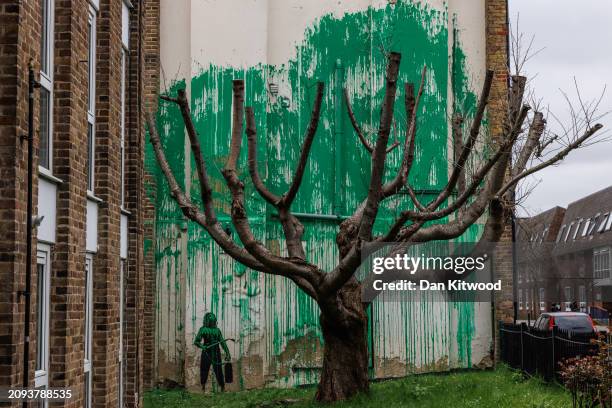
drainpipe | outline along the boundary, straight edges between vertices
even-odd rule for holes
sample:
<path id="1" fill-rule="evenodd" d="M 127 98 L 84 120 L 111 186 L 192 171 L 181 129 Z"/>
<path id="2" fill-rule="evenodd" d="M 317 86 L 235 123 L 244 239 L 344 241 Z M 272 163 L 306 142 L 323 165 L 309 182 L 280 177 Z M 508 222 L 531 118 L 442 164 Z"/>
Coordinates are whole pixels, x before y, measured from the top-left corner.
<path id="1" fill-rule="evenodd" d="M 33 155 L 34 99 L 34 89 L 40 87 L 34 76 L 33 62 L 30 60 L 29 67 L 28 94 L 28 123 L 27 146 L 28 153 L 27 164 L 27 176 L 28 180 L 27 189 L 26 241 L 26 263 L 25 290 L 19 293 L 25 298 L 24 334 L 23 353 L 23 388 L 29 388 L 29 368 L 30 334 L 31 294 L 32 245 L 33 215 Z M 28 402 L 24 398 L 23 405 L 24 408 L 28 408 Z"/>
<path id="2" fill-rule="evenodd" d="M 514 324 L 516 324 L 517 319 L 518 315 L 517 292 L 517 265 L 516 242 L 516 219 L 514 210 L 513 208 L 511 215 L 511 223 L 512 245 L 512 274 L 513 296 L 513 316 Z"/>
<path id="3" fill-rule="evenodd" d="M 337 59 L 335 66 L 336 75 L 335 82 L 335 107 L 334 112 L 335 116 L 334 121 L 335 125 L 334 134 L 335 132 L 334 161 L 335 168 L 334 169 L 335 190 L 333 202 L 333 209 L 334 215 L 338 216 L 343 212 L 342 203 L 342 182 L 341 182 L 343 166 L 342 144 L 343 134 L 343 119 L 342 110 L 343 104 L 342 99 L 344 80 L 344 70 L 341 59 Z"/>

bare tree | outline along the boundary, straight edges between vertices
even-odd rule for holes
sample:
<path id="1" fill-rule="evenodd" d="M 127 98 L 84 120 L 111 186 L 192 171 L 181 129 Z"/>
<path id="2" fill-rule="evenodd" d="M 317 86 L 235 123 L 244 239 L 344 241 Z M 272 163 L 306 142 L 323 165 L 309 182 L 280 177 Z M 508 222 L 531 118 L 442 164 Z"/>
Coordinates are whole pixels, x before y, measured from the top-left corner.
<path id="1" fill-rule="evenodd" d="M 375 143 L 369 142 L 360 128 L 345 92 L 349 117 L 359 138 L 371 156 L 371 174 L 367 195 L 351 216 L 341 223 L 336 238 L 340 260 L 333 270 L 325 270 L 308 261 L 301 240 L 304 228 L 301 222 L 292 214 L 291 207 L 306 171 L 309 154 L 317 129 L 323 97 L 324 83 L 318 84 L 313 108 L 294 176 L 286 192 L 279 196 L 268 189 L 259 174 L 257 166 L 257 132 L 253 107 L 244 107 L 244 81 L 233 81 L 233 125 L 230 144 L 230 153 L 222 173 L 231 194 L 231 218 L 241 243 L 237 243 L 222 228 L 215 214 L 211 185 L 185 92 L 179 91 L 177 97 L 162 97 L 178 105 L 187 130 L 201 188 L 202 209 L 194 204 L 177 183 L 165 156 L 152 112 L 147 113 L 150 140 L 160 167 L 170 187 L 172 195 L 186 217 L 202 226 L 220 247 L 235 260 L 257 271 L 288 278 L 317 302 L 320 309 L 320 322 L 324 340 L 323 367 L 316 397 L 320 401 L 342 400 L 369 389 L 368 368 L 366 305 L 361 300 L 361 283 L 354 276 L 367 245 L 380 242 L 403 242 L 407 244 L 452 239 L 461 235 L 485 213 L 489 212 L 481 241 L 496 242 L 503 231 L 507 216 L 512 209 L 512 192 L 517 183 L 528 175 L 560 161 L 572 150 L 580 147 L 603 126 L 588 122 L 581 134 L 573 133 L 566 144 L 553 155 L 530 167 L 534 156 L 541 153 L 545 122 L 538 112 L 532 115 L 531 124 L 525 125 L 530 107 L 524 103 L 526 77 L 516 76 L 511 77 L 507 114 L 502 133 L 487 137 L 488 153 L 469 172 L 466 165 L 483 136 L 481 130 L 494 74 L 487 72 L 473 119 L 465 136 L 462 131 L 465 119 L 458 114 L 452 119 L 455 154 L 451 172 L 446 185 L 432 202 L 421 203 L 407 180 L 414 162 L 417 115 L 426 76 L 424 68 L 416 93 L 414 84 L 405 84 L 404 91 L 407 130 L 400 144 L 403 149 L 399 169 L 390 181 L 384 182 L 386 155 L 394 146 L 388 146 L 393 119 L 401 54 L 391 52 L 388 56 L 385 92 L 380 111 L 380 121 Z M 243 181 L 238 177 L 237 166 L 242 146 L 245 115 L 249 177 L 259 194 L 278 211 L 288 251 L 287 257 L 276 255 L 254 236 L 247 218 Z M 413 202 L 415 209 L 404 209 L 384 234 L 374 235 L 373 228 L 380 207 L 386 199 L 407 191 Z M 514 162 L 511 158 L 520 135 L 527 135 Z M 426 223 L 443 218 L 450 220 L 439 224 Z"/>

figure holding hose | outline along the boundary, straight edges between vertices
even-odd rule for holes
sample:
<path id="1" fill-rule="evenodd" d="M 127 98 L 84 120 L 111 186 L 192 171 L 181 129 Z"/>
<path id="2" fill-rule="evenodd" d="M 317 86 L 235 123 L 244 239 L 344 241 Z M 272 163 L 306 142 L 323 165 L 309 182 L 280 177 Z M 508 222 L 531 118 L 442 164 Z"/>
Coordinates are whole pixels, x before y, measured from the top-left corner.
<path id="1" fill-rule="evenodd" d="M 222 367 L 221 354 L 221 348 L 223 348 L 226 363 L 229 362 L 231 358 L 226 342 L 233 339 L 224 339 L 220 330 L 217 326 L 217 318 L 211 311 L 204 316 L 203 325 L 199 330 L 193 344 L 202 350 L 200 365 L 200 379 L 202 390 L 204 391 L 210 368 L 212 368 L 221 391 L 224 391 L 225 383 Z"/>

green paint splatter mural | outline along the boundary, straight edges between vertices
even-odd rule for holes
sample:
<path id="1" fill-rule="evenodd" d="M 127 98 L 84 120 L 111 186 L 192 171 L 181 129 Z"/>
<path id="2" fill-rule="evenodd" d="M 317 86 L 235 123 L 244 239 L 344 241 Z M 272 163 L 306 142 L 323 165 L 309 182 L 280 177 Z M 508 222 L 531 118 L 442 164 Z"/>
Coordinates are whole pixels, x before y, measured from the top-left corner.
<path id="1" fill-rule="evenodd" d="M 254 107 L 258 130 L 259 168 L 272 192 L 284 192 L 292 176 L 309 117 L 317 80 L 326 83 L 321 119 L 302 186 L 292 209 L 304 215 L 304 241 L 308 260 L 330 270 L 337 262 L 335 239 L 339 219 L 352 211 L 367 194 L 369 175 L 369 156 L 354 134 L 340 94 L 346 86 L 356 115 L 370 139 L 374 138 L 383 91 L 386 52 L 395 51 L 402 53 L 400 81 L 418 83 L 423 65 L 428 69 L 425 91 L 419 110 L 417 148 L 411 182 L 425 200 L 445 185 L 448 168 L 449 105 L 468 112 L 476 99 L 471 91 L 469 70 L 446 7 L 437 8 L 401 0 L 395 5 L 336 15 L 323 15 L 307 28 L 293 58 L 281 65 L 259 64 L 242 68 L 214 65 L 204 66 L 187 81 L 176 81 L 165 91 L 172 95 L 187 86 L 194 120 L 212 181 L 217 210 L 222 223 L 231 231 L 229 192 L 220 173 L 228 155 L 231 126 L 231 80 L 242 77 L 246 84 L 246 104 Z M 238 388 L 269 385 L 286 386 L 317 382 L 321 358 L 321 338 L 316 304 L 287 280 L 256 273 L 230 260 L 199 226 L 185 220 L 176 205 L 149 149 L 147 153 L 147 167 L 157 183 L 147 189 L 156 206 L 155 239 L 153 246 L 157 271 L 157 340 L 160 375 L 184 381 L 189 387 L 197 384 L 198 351 L 189 345 L 205 311 L 215 312 L 224 334 L 238 339 L 231 354 L 238 358 Z M 374 303 L 370 312 L 372 373 L 373 377 L 472 366 L 472 337 L 475 315 L 473 304 L 451 305 L 430 300 L 397 304 Z M 192 157 L 187 160 L 183 125 L 178 108 L 161 100 L 157 121 L 168 159 L 179 182 L 188 189 L 194 201 L 199 203 L 199 186 Z M 256 194 L 248 175 L 245 148 L 238 172 L 246 185 L 247 210 L 254 234 L 277 254 L 285 253 L 282 233 L 273 210 Z M 389 202 L 379 214 L 376 227 L 379 231 L 412 202 L 403 195 Z M 396 104 L 392 138 L 403 138 L 406 119 L 403 103 Z M 392 175 L 399 164 L 401 149 L 395 149 L 388 158 L 387 175 Z M 463 239 L 473 239 L 479 230 L 474 226 Z"/>

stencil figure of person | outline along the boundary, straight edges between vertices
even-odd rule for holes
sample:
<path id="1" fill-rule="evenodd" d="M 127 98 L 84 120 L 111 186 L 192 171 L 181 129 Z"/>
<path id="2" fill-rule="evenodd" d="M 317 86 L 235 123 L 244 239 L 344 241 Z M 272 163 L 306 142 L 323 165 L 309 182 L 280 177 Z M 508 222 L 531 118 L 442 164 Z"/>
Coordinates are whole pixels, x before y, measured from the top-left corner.
<path id="1" fill-rule="evenodd" d="M 225 361 L 230 361 L 231 358 L 229 350 L 220 330 L 217 326 L 217 319 L 214 313 L 209 312 L 204 316 L 203 325 L 199 330 L 193 344 L 202 350 L 200 365 L 200 379 L 202 390 L 204 391 L 211 365 L 221 391 L 224 391 L 225 382 L 222 369 L 221 352 L 222 347 L 225 355 Z"/>

